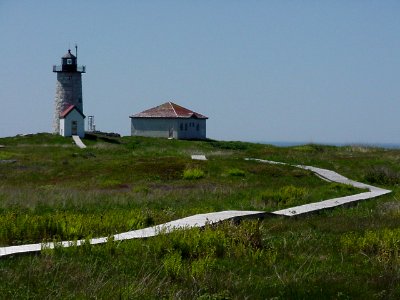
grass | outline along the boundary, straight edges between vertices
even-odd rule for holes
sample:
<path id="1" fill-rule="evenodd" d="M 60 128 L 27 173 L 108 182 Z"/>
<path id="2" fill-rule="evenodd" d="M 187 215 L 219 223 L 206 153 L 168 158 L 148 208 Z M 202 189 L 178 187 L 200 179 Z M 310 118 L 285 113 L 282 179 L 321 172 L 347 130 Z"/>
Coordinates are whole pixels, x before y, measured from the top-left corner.
<path id="1" fill-rule="evenodd" d="M 396 299 L 400 297 L 399 230 L 400 210 L 398 182 L 400 151 L 360 147 L 339 147 L 312 145 L 284 148 L 240 142 L 184 141 L 131 137 L 117 138 L 91 137 L 85 140 L 88 149 L 77 149 L 70 140 L 47 134 L 0 139 L 2 145 L 1 156 L 17 162 L 0 166 L 0 246 L 35 242 L 108 236 L 115 233 L 158 224 L 197 213 L 233 209 L 273 211 L 282 208 L 361 192 L 353 187 L 323 181 L 308 171 L 281 165 L 269 165 L 243 159 L 251 157 L 318 166 L 334 170 L 351 178 L 392 189 L 394 193 L 349 207 L 342 207 L 295 219 L 268 217 L 260 221 L 225 222 L 217 226 L 180 231 L 148 239 L 117 242 L 110 241 L 103 245 L 62 248 L 44 251 L 40 254 L 12 256 L 0 259 L 0 294 L 5 298 L 125 298 L 218 299 L 268 298 L 281 299 Z M 190 156 L 193 152 L 207 155 L 208 161 L 191 161 Z M 184 179 L 186 174 L 195 174 L 193 179 Z"/>

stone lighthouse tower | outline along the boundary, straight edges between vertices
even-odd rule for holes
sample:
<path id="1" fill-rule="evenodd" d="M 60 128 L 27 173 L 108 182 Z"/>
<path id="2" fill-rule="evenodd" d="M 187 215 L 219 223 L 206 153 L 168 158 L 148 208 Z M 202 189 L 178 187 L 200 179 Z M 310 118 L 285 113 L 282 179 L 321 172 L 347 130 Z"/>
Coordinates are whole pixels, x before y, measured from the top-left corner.
<path id="1" fill-rule="evenodd" d="M 84 131 L 84 122 L 82 93 L 82 73 L 85 73 L 85 66 L 77 66 L 77 46 L 75 46 L 75 55 L 72 54 L 70 49 L 61 59 L 61 65 L 53 65 L 53 72 L 57 73 L 54 121 L 53 125 L 54 133 L 67 136 L 72 134 L 65 134 L 62 127 L 60 131 L 60 119 L 64 120 L 71 111 L 75 111 L 82 116 L 82 120 L 76 117 L 73 117 L 78 120 L 69 121 L 72 122 L 67 131 L 77 135 L 76 130 L 83 126 L 79 131 Z"/>

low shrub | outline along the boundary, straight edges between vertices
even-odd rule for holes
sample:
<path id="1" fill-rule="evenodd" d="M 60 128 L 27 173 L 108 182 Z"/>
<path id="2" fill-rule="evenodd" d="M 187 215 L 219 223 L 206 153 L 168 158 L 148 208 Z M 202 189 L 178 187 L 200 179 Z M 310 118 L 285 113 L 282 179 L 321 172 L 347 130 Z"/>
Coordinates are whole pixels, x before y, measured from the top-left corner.
<path id="1" fill-rule="evenodd" d="M 160 239 L 158 244 L 154 250 L 154 253 L 160 255 L 165 258 L 173 253 L 179 253 L 181 260 L 194 260 L 205 259 L 204 264 L 212 264 L 212 259 L 224 257 L 241 257 L 245 255 L 250 254 L 256 258 L 260 256 L 261 250 L 267 255 L 276 251 L 271 244 L 265 244 L 261 236 L 260 223 L 256 221 L 243 221 L 238 227 L 233 222 L 225 221 L 217 226 L 207 225 L 204 229 L 194 228 L 180 231 L 176 231 L 167 235 L 161 235 L 166 239 Z"/>
<path id="2" fill-rule="evenodd" d="M 5 152 L 0 151 L 0 160 L 7 160 L 13 158 L 13 155 L 11 153 Z"/>
<path id="3" fill-rule="evenodd" d="M 0 246 L 39 242 L 45 240 L 53 240 L 56 236 L 61 240 L 67 240 L 80 239 L 90 235 L 99 236 L 103 236 L 120 232 L 137 229 L 154 225 L 154 220 L 152 215 L 147 212 L 136 210 L 116 209 L 98 213 L 82 213 L 62 211 L 56 212 L 50 212 L 39 215 L 35 215 L 15 212 L 4 213 L 0 215 Z"/>
<path id="4" fill-rule="evenodd" d="M 216 259 L 215 258 L 207 257 L 203 257 L 205 258 L 200 258 L 196 260 L 194 260 L 191 264 L 191 275 L 195 278 L 201 278 L 205 276 L 206 276 L 206 274 L 214 269 L 216 263 Z"/>
<path id="5" fill-rule="evenodd" d="M 200 179 L 204 177 L 205 175 L 205 174 L 201 169 L 195 168 L 193 169 L 188 169 L 184 170 L 183 177 L 184 179 L 191 180 Z"/>
<path id="6" fill-rule="evenodd" d="M 142 193 L 146 195 L 150 192 L 150 191 L 149 187 L 145 185 L 137 185 L 139 186 L 135 186 L 132 190 L 133 192 L 138 193 Z"/>
<path id="7" fill-rule="evenodd" d="M 211 141 L 210 144 L 215 148 L 217 148 L 227 150 L 244 150 L 248 149 L 249 145 L 248 144 L 244 142 L 234 141 Z"/>
<path id="8" fill-rule="evenodd" d="M 244 177 L 245 175 L 245 171 L 242 170 L 237 168 L 232 168 L 234 169 L 229 169 L 227 172 L 228 175 L 231 176 Z"/>
<path id="9" fill-rule="evenodd" d="M 365 180 L 373 184 L 398 184 L 400 181 L 400 174 L 397 172 L 385 166 L 374 166 L 367 171 L 365 176 Z"/>
<path id="10" fill-rule="evenodd" d="M 294 146 L 293 149 L 301 151 L 312 152 L 324 152 L 326 147 L 326 146 L 315 144 L 308 144 L 304 145 Z"/>
<path id="11" fill-rule="evenodd" d="M 363 234 L 355 233 L 347 233 L 341 237 L 341 244 L 342 248 L 345 252 L 350 254 L 361 253 L 368 256 L 373 256 L 380 262 L 387 262 L 393 259 L 398 260 L 400 253 L 400 229 L 384 229 L 382 230 L 366 230 Z"/>
<path id="12" fill-rule="evenodd" d="M 348 184 L 341 184 L 332 182 L 332 183 L 329 184 L 329 188 L 331 191 L 340 192 L 346 192 L 355 193 L 357 190 L 358 189 L 353 186 Z"/>
<path id="13" fill-rule="evenodd" d="M 175 278 L 179 277 L 182 272 L 183 268 L 182 263 L 182 258 L 180 254 L 176 252 L 172 252 L 174 253 L 169 254 L 164 257 L 163 263 L 164 269 L 167 274 L 173 278 Z"/>
<path id="14" fill-rule="evenodd" d="M 291 186 L 286 186 L 282 188 L 277 191 L 266 191 L 261 194 L 261 200 L 268 202 L 274 202 L 271 204 L 275 204 L 279 206 L 295 205 L 299 202 L 305 198 L 308 193 L 307 189 L 303 187 L 297 187 L 290 185 Z"/>
<path id="15" fill-rule="evenodd" d="M 103 188 L 117 188 L 121 186 L 122 184 L 122 182 L 118 180 L 112 179 L 103 179 L 99 184 L 100 187 Z"/>

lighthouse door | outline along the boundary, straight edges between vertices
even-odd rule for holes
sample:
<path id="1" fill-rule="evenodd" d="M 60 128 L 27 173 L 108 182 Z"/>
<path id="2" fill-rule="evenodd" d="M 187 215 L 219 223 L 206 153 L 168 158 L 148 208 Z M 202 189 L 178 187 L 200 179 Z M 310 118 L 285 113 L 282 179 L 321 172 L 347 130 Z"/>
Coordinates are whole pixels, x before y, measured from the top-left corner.
<path id="1" fill-rule="evenodd" d="M 77 135 L 77 121 L 72 121 L 71 128 L 71 134 L 73 135 Z"/>

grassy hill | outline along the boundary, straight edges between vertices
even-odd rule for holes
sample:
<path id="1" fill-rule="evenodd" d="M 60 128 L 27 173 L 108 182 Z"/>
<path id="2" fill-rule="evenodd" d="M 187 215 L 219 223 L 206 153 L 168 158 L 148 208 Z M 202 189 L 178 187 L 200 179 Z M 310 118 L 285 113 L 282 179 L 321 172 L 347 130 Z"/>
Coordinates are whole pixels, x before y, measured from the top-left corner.
<path id="1" fill-rule="evenodd" d="M 400 176 L 400 151 L 351 146 L 345 147 L 310 145 L 286 148 L 239 142 L 203 141 L 183 141 L 132 137 L 114 138 L 90 135 L 83 141 L 89 148 L 80 149 L 73 145 L 71 139 L 45 134 L 0 139 L 0 173 L 0 246 L 15 245 L 45 241 L 70 240 L 103 236 L 162 223 L 198 213 L 233 209 L 273 211 L 282 208 L 360 192 L 355 188 L 323 181 L 308 171 L 281 165 L 269 165 L 243 159 L 249 157 L 316 166 L 334 170 L 352 179 L 392 189 L 392 194 L 358 204 L 295 219 L 273 218 L 257 221 L 244 221 L 240 224 L 225 223 L 202 230 L 194 229 L 148 239 L 109 243 L 105 245 L 64 248 L 44 251 L 40 254 L 7 257 L 0 260 L 0 294 L 7 298 L 179 298 L 183 299 L 302 298 L 361 298 L 399 298 L 400 205 L 398 199 Z M 206 154 L 208 161 L 192 161 L 190 154 Z"/>

